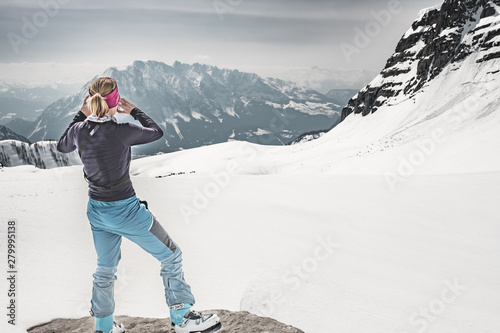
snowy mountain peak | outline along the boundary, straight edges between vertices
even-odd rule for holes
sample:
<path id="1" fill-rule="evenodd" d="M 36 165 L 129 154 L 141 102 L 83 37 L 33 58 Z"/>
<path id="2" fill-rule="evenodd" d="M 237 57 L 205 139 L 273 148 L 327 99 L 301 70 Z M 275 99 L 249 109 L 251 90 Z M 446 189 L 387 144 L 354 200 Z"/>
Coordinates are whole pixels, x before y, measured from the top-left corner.
<path id="1" fill-rule="evenodd" d="M 340 118 L 340 105 L 336 104 L 336 100 L 313 90 L 305 88 L 291 82 L 269 78 L 264 79 L 255 74 L 197 63 L 187 64 L 176 61 L 172 66 L 156 61 L 136 61 L 125 68 L 110 67 L 94 78 L 105 76 L 113 77 L 118 83 L 120 94 L 134 103 L 159 123 L 166 133 L 162 141 L 144 147 L 140 154 L 153 154 L 159 152 L 167 152 L 233 140 L 240 140 L 277 145 L 286 144 L 305 132 L 322 129 L 328 124 L 336 124 Z M 59 138 L 72 117 L 79 109 L 88 89 L 89 81 L 78 94 L 59 100 L 48 107 L 35 122 L 28 136 L 31 141 Z"/>
<path id="2" fill-rule="evenodd" d="M 472 0 L 468 1 L 448 0 L 440 5 L 422 10 L 410 28 L 403 36 L 399 42 L 393 55 L 388 59 L 385 67 L 377 77 L 354 97 L 342 111 L 342 120 L 352 113 L 360 113 L 366 115 L 375 112 L 381 105 L 398 103 L 400 99 L 411 98 L 418 93 L 430 82 L 443 72 L 457 70 L 467 59 L 471 66 L 475 66 L 478 73 L 491 71 L 498 67 L 498 60 L 500 56 L 500 0 Z"/>

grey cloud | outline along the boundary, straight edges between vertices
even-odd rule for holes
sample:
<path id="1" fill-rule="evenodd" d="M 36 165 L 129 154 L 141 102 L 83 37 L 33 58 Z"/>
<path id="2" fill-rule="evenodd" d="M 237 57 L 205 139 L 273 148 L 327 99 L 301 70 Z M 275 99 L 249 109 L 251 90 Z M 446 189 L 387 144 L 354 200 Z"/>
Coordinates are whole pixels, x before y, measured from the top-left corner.
<path id="1" fill-rule="evenodd" d="M 241 0 L 221 15 L 214 6 L 214 0 L 155 1 L 109 0 L 71 1 L 60 7 L 57 14 L 48 21 L 28 43 L 19 45 L 20 52 L 16 55 L 6 35 L 11 32 L 22 36 L 23 20 L 32 20 L 33 15 L 41 11 L 39 1 L 25 1 L 3 0 L 0 6 L 0 62 L 64 62 L 83 61 L 104 63 L 127 62 L 137 59 L 168 59 L 189 62 L 196 54 L 208 55 L 212 61 L 220 64 L 236 58 L 242 63 L 273 66 L 288 61 L 291 66 L 346 66 L 377 70 L 394 48 L 398 38 L 406 31 L 420 9 L 437 3 L 431 0 L 400 0 L 403 11 L 381 34 L 379 38 L 352 63 L 347 64 L 340 53 L 339 44 L 354 39 L 355 27 L 362 28 L 369 20 L 373 20 L 371 12 L 387 8 L 388 0 L 363 1 L 289 0 L 266 1 L 262 0 Z"/>

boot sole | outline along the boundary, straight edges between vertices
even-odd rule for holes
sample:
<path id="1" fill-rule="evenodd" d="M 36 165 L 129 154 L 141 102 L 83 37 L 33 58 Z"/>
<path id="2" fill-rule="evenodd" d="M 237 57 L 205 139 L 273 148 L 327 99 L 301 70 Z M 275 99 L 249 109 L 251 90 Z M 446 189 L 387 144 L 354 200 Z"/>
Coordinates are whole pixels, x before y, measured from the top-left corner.
<path id="1" fill-rule="evenodd" d="M 221 329 L 222 325 L 221 322 L 218 322 L 217 324 L 205 330 L 201 331 L 197 331 L 197 333 L 210 333 L 215 332 Z"/>

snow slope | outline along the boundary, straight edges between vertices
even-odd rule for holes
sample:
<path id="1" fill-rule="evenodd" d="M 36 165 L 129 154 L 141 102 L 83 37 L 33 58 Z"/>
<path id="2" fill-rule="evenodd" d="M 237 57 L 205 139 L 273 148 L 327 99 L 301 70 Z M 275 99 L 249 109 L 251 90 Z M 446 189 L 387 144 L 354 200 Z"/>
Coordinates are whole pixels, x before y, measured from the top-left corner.
<path id="1" fill-rule="evenodd" d="M 237 141 L 135 160 L 130 171 L 139 197 L 149 201 L 152 210 L 183 250 L 186 276 L 196 295 L 198 308 L 240 309 L 271 317 L 309 332 L 487 332 L 498 332 L 500 300 L 500 234 L 498 197 L 500 185 L 499 137 L 498 86 L 495 76 L 483 75 L 486 64 L 478 65 L 472 61 L 457 69 L 445 71 L 413 98 L 380 109 L 366 118 L 353 113 L 334 129 L 317 140 L 292 146 L 276 147 L 262 146 Z M 79 317 L 87 315 L 95 258 L 89 226 L 85 214 L 86 186 L 78 166 L 44 170 L 23 166 L 0 171 L 2 232 L 0 239 L 5 240 L 5 221 L 14 217 L 19 227 L 19 329 L 25 329 L 32 325 L 58 317 Z M 149 317 L 168 317 L 164 301 L 158 263 L 132 243 L 124 241 L 116 291 L 116 314 Z"/>
<path id="2" fill-rule="evenodd" d="M 352 114 L 328 133 L 315 140 L 301 144 L 283 147 L 265 147 L 242 142 L 229 143 L 153 157 L 143 161 L 149 166 L 141 168 L 142 160 L 136 161 L 137 172 L 148 169 L 147 175 L 157 176 L 178 168 L 190 168 L 196 171 L 207 171 L 213 169 L 223 169 L 228 160 L 233 159 L 244 168 L 252 168 L 254 164 L 261 164 L 264 168 L 279 169 L 281 173 L 365 174 L 382 175 L 388 179 L 395 176 L 405 179 L 418 174 L 438 174 L 488 172 L 500 170 L 500 155 L 492 153 L 500 149 L 500 134 L 498 130 L 500 123 L 500 87 L 496 75 L 489 74 L 491 68 L 500 67 L 500 60 L 491 61 L 487 64 L 478 64 L 472 56 L 458 68 L 448 68 L 412 98 L 401 98 L 392 104 L 382 106 L 374 113 L 364 117 L 359 114 Z M 148 161 L 155 161 L 152 169 Z"/>
<path id="3" fill-rule="evenodd" d="M 449 64 L 411 96 L 402 94 L 378 106 L 377 111 L 365 117 L 353 112 L 328 133 L 313 141 L 291 146 L 263 146 L 237 141 L 134 160 L 131 169 L 132 179 L 139 197 L 148 200 L 151 209 L 183 250 L 186 277 L 196 295 L 198 308 L 241 309 L 268 316 L 308 332 L 330 333 L 429 332 L 491 333 L 500 331 L 500 242 L 499 207 L 500 175 L 500 127 L 498 70 L 500 63 L 498 58 L 478 62 L 485 55 L 478 51 L 457 62 Z M 85 212 L 86 186 L 79 166 L 43 170 L 22 166 L 0 170 L 1 245 L 5 244 L 6 220 L 16 219 L 18 227 L 19 290 L 18 299 L 18 328 L 21 332 L 32 325 L 58 317 L 79 317 L 87 315 L 95 257 L 90 230 Z M 158 263 L 129 241 L 124 241 L 116 288 L 116 314 L 149 317 L 168 317 L 164 301 Z M 1 290 L 7 290 L 7 279 L 1 279 Z M 3 321 L 8 333 L 15 330 Z M 490 11 L 490 19 L 499 17 Z"/>
<path id="4" fill-rule="evenodd" d="M 264 167 L 272 170 L 272 165 L 255 163 L 252 167 L 243 165 L 244 174 L 234 174 L 227 179 L 219 170 L 216 176 L 221 185 L 209 174 L 190 174 L 187 167 L 185 175 L 156 178 L 145 175 L 134 176 L 133 181 L 140 197 L 149 201 L 150 207 L 184 251 L 185 275 L 197 298 L 197 309 L 213 308 L 240 309 L 271 317 L 309 332 L 417 332 L 426 324 L 431 332 L 497 332 L 500 327 L 498 311 L 500 305 L 499 226 L 498 189 L 500 185 L 500 172 L 453 175 L 414 176 L 393 191 L 381 176 L 298 174 L 258 175 Z M 90 229 L 85 215 L 86 187 L 79 167 L 42 170 L 26 166 L 5 169 L 0 174 L 1 184 L 2 240 L 6 240 L 5 229 L 7 219 L 15 218 L 18 226 L 18 328 L 23 329 L 54 318 L 75 318 L 87 315 L 95 257 Z M 134 244 L 124 240 L 116 290 L 116 314 L 146 317 L 167 317 L 168 313 L 164 301 L 158 263 Z M 151 168 L 157 164 L 152 157 L 142 161 L 141 169 L 150 159 Z M 422 314 L 422 309 L 430 309 L 432 321 Z M 2 279 L 1 289 L 7 291 L 6 280 Z"/>

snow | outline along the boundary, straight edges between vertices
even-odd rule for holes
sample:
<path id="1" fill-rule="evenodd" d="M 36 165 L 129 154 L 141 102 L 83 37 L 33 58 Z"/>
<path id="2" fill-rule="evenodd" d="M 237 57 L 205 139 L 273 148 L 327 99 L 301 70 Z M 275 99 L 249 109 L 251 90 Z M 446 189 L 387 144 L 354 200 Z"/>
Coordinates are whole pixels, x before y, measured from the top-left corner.
<path id="1" fill-rule="evenodd" d="M 422 18 L 430 12 L 436 10 L 440 10 L 440 9 L 442 5 L 443 4 L 439 4 L 439 5 L 432 6 L 421 10 L 419 12 L 416 19 L 414 20 L 417 22 L 422 20 Z"/>
<path id="2" fill-rule="evenodd" d="M 500 228 L 497 222 L 500 209 L 497 203 L 500 172 L 433 176 L 414 176 L 392 192 L 381 175 L 284 174 L 278 159 L 264 163 L 257 158 L 260 153 L 246 146 L 242 153 L 248 164 L 240 164 L 239 172 L 228 176 L 227 185 L 219 187 L 204 205 L 195 206 L 197 192 L 213 191 L 218 178 L 224 185 L 224 168 L 212 166 L 214 174 L 200 173 L 164 178 L 154 178 L 146 174 L 152 170 L 190 171 L 201 164 L 159 165 L 163 155 L 135 161 L 133 175 L 140 167 L 149 168 L 132 177 L 138 195 L 148 201 L 151 208 L 183 250 L 186 277 L 197 298 L 197 308 L 243 309 L 274 318 L 309 332 L 390 332 L 417 331 L 408 321 L 420 308 L 432 306 L 451 282 L 467 288 L 455 294 L 448 292 L 453 301 L 448 304 L 435 322 L 427 322 L 433 331 L 480 332 L 496 332 L 500 326 L 497 314 L 493 312 L 500 304 L 498 285 L 500 274 L 498 262 Z M 0 175 L 4 189 L 0 195 L 4 219 L 14 218 L 18 223 L 19 247 L 18 325 L 23 328 L 58 317 L 79 317 L 87 315 L 95 257 L 90 229 L 85 215 L 86 187 L 79 166 L 39 171 L 29 166 L 5 169 Z M 158 263 L 134 244 L 124 239 L 116 287 L 116 314 L 146 317 L 167 317 L 168 311 L 164 302 Z M 194 215 L 183 214 L 181 207 L 190 207 L 198 212 Z M 312 301 L 323 309 L 318 315 L 316 306 L 306 307 Z M 198 158 L 204 159 L 204 150 L 200 148 Z"/>
<path id="3" fill-rule="evenodd" d="M 311 115 L 321 115 L 323 114 L 329 117 L 333 117 L 335 115 L 339 112 L 334 110 L 333 111 L 331 103 L 318 103 L 306 101 L 305 103 L 301 102 L 297 102 L 290 100 L 289 104 L 283 105 L 284 109 L 288 108 L 292 108 L 304 113 Z"/>
<path id="4" fill-rule="evenodd" d="M 459 27 L 454 27 L 450 28 L 447 28 L 442 30 L 439 36 L 441 36 L 440 37 L 449 35 L 455 33 L 459 30 Z M 464 35 L 468 32 L 464 32 L 463 35 Z"/>
<path id="5" fill-rule="evenodd" d="M 185 122 L 190 122 L 191 118 L 188 116 L 179 112 L 176 112 L 174 115 L 174 116 L 179 118 L 183 120 Z"/>
<path id="6" fill-rule="evenodd" d="M 235 130 L 233 129 L 231 134 L 228 139 L 228 141 L 234 140 L 235 136 Z"/>
<path id="7" fill-rule="evenodd" d="M 276 109 L 281 109 L 282 107 L 282 105 L 277 103 L 266 101 L 265 100 L 265 104 L 269 105 Z"/>
<path id="8" fill-rule="evenodd" d="M 411 27 L 407 30 L 403 36 L 403 38 L 406 38 L 413 34 L 420 33 L 424 32 L 427 27 L 428 26 L 419 26 L 415 29 L 412 28 L 414 27 Z"/>
<path id="9" fill-rule="evenodd" d="M 0 140 L 0 155 L 8 156 L 8 160 L 6 162 L 4 158 L 0 158 L 0 161 L 4 160 L 5 166 L 15 166 L 28 164 L 32 164 L 37 160 L 39 167 L 42 161 L 45 168 L 55 168 L 68 165 L 81 165 L 80 159 L 78 153 L 75 151 L 69 154 L 63 154 L 57 151 L 56 147 L 57 141 L 41 141 L 31 144 L 24 142 L 13 140 Z"/>
<path id="10" fill-rule="evenodd" d="M 191 111 L 191 113 L 192 117 L 198 120 L 200 120 L 204 117 L 201 114 L 195 111 Z"/>
<path id="11" fill-rule="evenodd" d="M 272 132 L 264 129 L 258 128 L 257 131 L 253 132 L 254 134 L 259 136 L 263 135 L 267 135 L 272 134 Z"/>
<path id="12" fill-rule="evenodd" d="M 239 119 L 239 115 L 235 112 L 234 107 L 226 107 L 224 110 L 227 114 L 234 117 L 238 117 Z"/>
<path id="13" fill-rule="evenodd" d="M 166 122 L 170 123 L 173 126 L 176 133 L 182 141 L 183 137 L 183 136 L 178 126 L 178 120 L 175 118 L 171 119 L 166 119 Z"/>
<path id="14" fill-rule="evenodd" d="M 243 96 L 241 96 L 240 99 L 244 106 L 245 107 L 247 107 L 251 100 L 248 99 Z"/>
<path id="15" fill-rule="evenodd" d="M 333 130 L 314 141 L 287 147 L 262 146 L 237 141 L 134 160 L 130 169 L 138 197 L 148 200 L 151 209 L 183 250 L 186 277 L 193 289 L 199 309 L 221 308 L 247 311 L 271 317 L 309 332 L 416 332 L 425 327 L 430 332 L 497 332 L 499 328 L 500 233 L 498 196 L 500 185 L 500 156 L 491 152 L 500 151 L 498 102 L 500 93 L 496 77 L 483 74 L 490 69 L 472 59 L 455 71 L 445 71 L 413 99 L 396 99 L 398 104 L 381 108 L 370 116 L 351 115 Z M 0 239 L 6 239 L 5 220 L 15 219 L 18 226 L 18 328 L 22 330 L 57 317 L 77 318 L 87 315 L 95 261 L 92 238 L 85 212 L 87 197 L 80 166 L 42 170 L 24 166 L 0 170 L 0 208 L 2 219 Z M 116 287 L 116 314 L 146 317 L 167 317 L 168 311 L 164 301 L 158 263 L 134 244 L 124 239 Z M 156 178 L 173 172 L 185 174 L 170 177 Z M 7 290 L 6 280 L 2 279 L 1 290 Z"/>
<path id="16" fill-rule="evenodd" d="M 500 241 L 499 206 L 500 172 L 500 88 L 497 75 L 493 74 L 500 66 L 498 59 L 477 63 L 483 54 L 475 53 L 463 60 L 458 67 L 448 67 L 411 98 L 402 94 L 391 98 L 374 113 L 366 117 L 353 113 L 332 130 L 315 140 L 291 146 L 265 146 L 236 141 L 132 160 L 131 177 L 138 196 L 148 201 L 152 211 L 183 251 L 185 276 L 197 299 L 196 309 L 244 310 L 271 317 L 309 332 L 329 333 L 430 332 L 491 333 L 500 331 Z M 6 222 L 13 219 L 17 222 L 18 294 L 18 330 L 59 317 L 75 318 L 87 315 L 96 261 L 89 224 L 85 213 L 87 196 L 80 166 L 41 170 L 28 166 L 0 169 L 0 240 L 6 241 Z M 116 286 L 116 314 L 143 317 L 168 317 L 157 261 L 131 242 L 124 239 Z M 4 293 L 8 289 L 5 277 L 0 284 Z M 6 263 L 6 252 L 3 246 L 0 261 Z M 411 74 L 397 77 L 404 83 Z M 4 318 L 1 325 L 13 331 Z"/>
<path id="17" fill-rule="evenodd" d="M 16 115 L 16 113 L 7 113 L 7 114 L 0 118 L 1 119 L 10 119 L 15 117 Z"/>

